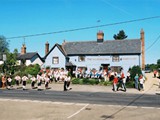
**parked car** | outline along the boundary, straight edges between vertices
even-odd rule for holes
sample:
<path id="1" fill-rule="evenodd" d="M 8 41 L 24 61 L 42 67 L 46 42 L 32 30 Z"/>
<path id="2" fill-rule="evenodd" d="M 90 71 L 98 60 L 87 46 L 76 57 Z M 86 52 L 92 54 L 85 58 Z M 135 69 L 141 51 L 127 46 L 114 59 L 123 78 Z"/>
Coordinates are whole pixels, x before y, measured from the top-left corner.
<path id="1" fill-rule="evenodd" d="M 145 73 L 150 73 L 152 71 L 149 69 L 145 69 Z"/>

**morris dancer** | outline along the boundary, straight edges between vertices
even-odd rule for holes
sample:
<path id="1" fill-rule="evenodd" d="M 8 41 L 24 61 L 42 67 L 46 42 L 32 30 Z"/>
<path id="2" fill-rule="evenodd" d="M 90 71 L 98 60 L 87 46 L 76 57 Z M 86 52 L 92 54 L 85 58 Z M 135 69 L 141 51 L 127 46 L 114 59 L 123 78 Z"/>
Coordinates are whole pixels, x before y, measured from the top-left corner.
<path id="1" fill-rule="evenodd" d="M 50 79 L 49 78 L 47 74 L 45 77 L 45 88 L 48 89 L 50 88 L 48 87 Z"/>
<path id="2" fill-rule="evenodd" d="M 35 87 L 36 79 L 34 76 L 32 77 L 31 78 L 31 85 L 32 89 L 36 89 L 38 87 Z"/>
<path id="3" fill-rule="evenodd" d="M 40 74 L 41 73 L 37 74 L 37 80 L 38 86 L 38 90 L 41 90 L 42 78 Z"/>
<path id="4" fill-rule="evenodd" d="M 7 89 L 10 90 L 11 88 L 11 84 L 12 80 L 10 76 L 8 77 L 7 78 Z"/>
<path id="5" fill-rule="evenodd" d="M 25 74 L 22 78 L 22 80 L 23 90 L 26 90 L 26 82 L 28 79 L 28 78 Z"/>
<path id="6" fill-rule="evenodd" d="M 18 89 L 19 89 L 19 85 L 21 80 L 21 77 L 18 75 L 15 76 L 15 77 L 17 88 Z"/>

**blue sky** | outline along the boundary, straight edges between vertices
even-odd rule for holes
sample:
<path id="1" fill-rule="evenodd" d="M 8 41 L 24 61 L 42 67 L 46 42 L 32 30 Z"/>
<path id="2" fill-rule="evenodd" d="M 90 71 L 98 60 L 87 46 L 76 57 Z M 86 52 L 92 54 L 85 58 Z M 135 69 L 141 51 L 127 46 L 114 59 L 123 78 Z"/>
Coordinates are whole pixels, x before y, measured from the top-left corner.
<path id="1" fill-rule="evenodd" d="M 7 38 L 26 35 L 44 33 L 52 32 L 71 29 L 107 24 L 125 21 L 156 16 L 160 16 L 160 0 L 0 0 L 0 34 Z M 48 41 L 50 44 L 50 48 L 56 43 L 61 44 L 64 40 L 69 41 L 85 41 L 96 40 L 96 36 L 97 30 L 101 30 L 104 32 L 104 36 L 105 40 L 113 40 L 113 35 L 118 33 L 120 30 L 124 30 L 127 35 L 128 35 L 128 39 L 135 39 L 140 38 L 140 31 L 142 27 L 145 32 L 145 45 L 146 49 L 157 39 L 160 34 L 160 18 L 157 19 L 154 19 L 124 24 L 111 26 L 101 27 L 93 29 L 63 33 L 55 34 L 51 34 L 43 36 L 30 37 L 26 37 L 25 41 L 27 48 L 27 52 L 37 52 L 43 57 L 45 53 L 45 43 Z M 157 40 L 156 44 L 146 51 L 146 63 L 156 63 L 159 58 L 160 60 L 160 40 Z M 16 47 L 19 52 L 23 42 L 24 42 L 24 38 L 19 38 L 15 39 L 7 39 L 9 43 L 11 53 Z M 101 22 L 97 22 L 98 19 Z"/>

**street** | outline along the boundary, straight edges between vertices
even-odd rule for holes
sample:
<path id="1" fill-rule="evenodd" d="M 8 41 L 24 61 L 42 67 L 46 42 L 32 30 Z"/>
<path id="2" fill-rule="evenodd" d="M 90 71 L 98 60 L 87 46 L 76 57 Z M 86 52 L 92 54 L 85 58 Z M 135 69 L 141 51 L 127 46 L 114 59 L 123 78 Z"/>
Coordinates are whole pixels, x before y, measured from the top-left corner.
<path id="1" fill-rule="evenodd" d="M 152 77 L 147 77 L 152 80 L 148 80 L 146 84 L 146 90 L 141 92 L 131 88 L 128 88 L 127 92 L 122 91 L 114 92 L 111 90 L 111 86 L 104 87 L 102 86 L 94 86 L 72 85 L 73 90 L 69 91 L 62 91 L 63 84 L 52 84 L 54 89 L 38 91 L 29 89 L 24 91 L 21 89 L 5 90 L 7 89 L 0 89 L 0 114 L 1 120 L 67 120 L 65 119 L 72 120 L 130 120 L 159 120 L 160 118 L 159 113 L 160 115 L 160 95 L 156 93 L 160 91 L 157 86 L 157 79 L 153 79 Z"/>

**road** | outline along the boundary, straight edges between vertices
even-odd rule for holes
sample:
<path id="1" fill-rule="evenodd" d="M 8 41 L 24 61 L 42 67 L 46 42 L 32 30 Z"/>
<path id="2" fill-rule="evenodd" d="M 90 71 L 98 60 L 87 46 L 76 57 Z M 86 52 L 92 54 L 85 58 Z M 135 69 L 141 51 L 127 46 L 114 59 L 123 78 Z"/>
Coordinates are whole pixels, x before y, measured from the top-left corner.
<path id="1" fill-rule="evenodd" d="M 105 92 L 78 92 L 66 91 L 68 92 L 60 91 L 54 91 L 46 90 L 42 91 L 30 90 L 22 91 L 24 90 L 0 90 L 0 98 L 20 99 L 29 100 L 51 101 L 54 102 L 61 102 L 80 103 L 98 104 L 107 105 L 118 105 L 129 106 L 148 107 L 155 107 L 160 108 L 160 95 L 144 94 L 146 93 L 140 94 L 132 94 L 116 92 L 109 93 Z"/>
<path id="2" fill-rule="evenodd" d="M 112 87 L 94 86 L 72 86 L 73 90 L 65 92 L 61 90 L 63 85 L 59 84 L 53 84 L 53 89 L 40 91 L 30 89 L 25 91 L 18 89 L 10 90 L 0 89 L 0 120 L 160 120 L 160 94 L 155 94 L 156 92 L 160 93 L 160 91 L 157 86 L 157 79 L 151 77 L 153 76 L 148 76 L 148 82 L 144 85 L 146 86 L 146 90 L 142 92 L 137 91 L 134 89 L 128 89 L 126 93 L 121 91 L 115 92 L 111 91 Z"/>

